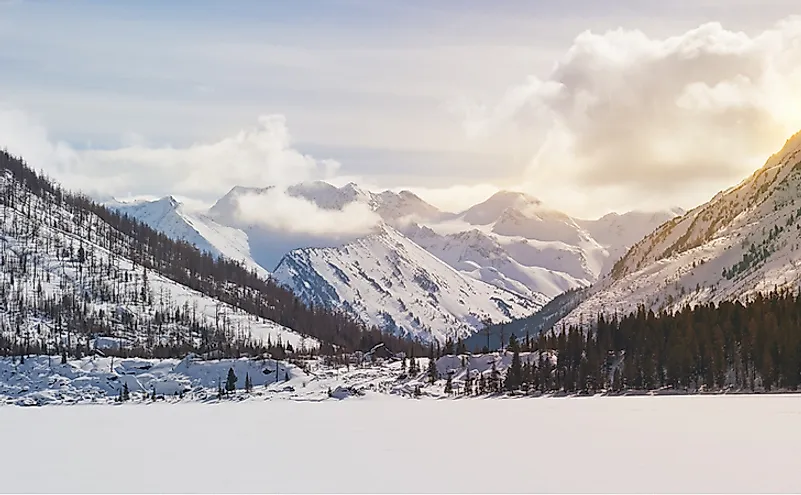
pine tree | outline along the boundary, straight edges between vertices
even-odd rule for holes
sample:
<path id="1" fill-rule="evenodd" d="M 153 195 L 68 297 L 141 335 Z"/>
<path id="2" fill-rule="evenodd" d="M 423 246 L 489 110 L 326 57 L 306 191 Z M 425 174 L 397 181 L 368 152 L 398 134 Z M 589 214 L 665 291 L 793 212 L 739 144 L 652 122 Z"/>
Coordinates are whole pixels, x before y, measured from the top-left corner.
<path id="1" fill-rule="evenodd" d="M 236 384 L 238 379 L 234 372 L 232 368 L 229 368 L 228 374 L 227 376 L 225 388 L 226 392 L 232 392 L 236 390 Z"/>
<path id="2" fill-rule="evenodd" d="M 501 391 L 501 375 L 496 366 L 495 362 L 493 362 L 491 372 L 489 388 L 491 393 L 495 393 Z"/>
<path id="3" fill-rule="evenodd" d="M 452 374 L 453 373 L 448 373 L 448 374 L 444 390 L 445 393 L 449 395 L 453 393 Z"/>
<path id="4" fill-rule="evenodd" d="M 472 394 L 473 384 L 473 379 L 471 374 L 471 370 L 468 369 L 465 377 L 464 392 L 465 395 L 470 395 Z"/>
<path id="5" fill-rule="evenodd" d="M 62 349 L 61 358 L 61 365 L 66 365 L 67 363 L 67 359 L 66 350 L 64 349 Z"/>
<path id="6" fill-rule="evenodd" d="M 285 374 L 284 381 L 287 382 L 291 379 L 290 378 L 288 371 L 285 371 Z"/>
<path id="7" fill-rule="evenodd" d="M 520 357 L 520 349 L 516 338 L 513 334 L 510 338 L 510 344 L 509 346 L 513 353 L 512 362 L 506 373 L 505 382 L 505 387 L 507 391 L 512 391 L 517 390 L 521 387 L 523 380 L 522 365 Z"/>
<path id="8" fill-rule="evenodd" d="M 245 389 L 247 392 L 251 392 L 252 390 L 252 385 L 251 380 L 249 376 L 249 373 L 246 373 L 245 384 Z"/>
<path id="9" fill-rule="evenodd" d="M 446 342 L 444 347 L 442 350 L 442 355 L 453 355 L 455 350 L 454 341 L 447 337 Z"/>
<path id="10" fill-rule="evenodd" d="M 612 387 L 613 391 L 618 392 L 622 390 L 623 389 L 620 370 L 621 369 L 617 368 L 614 371 L 613 376 L 613 380 Z"/>
<path id="11" fill-rule="evenodd" d="M 429 360 L 427 374 L 429 380 L 431 384 L 435 383 L 438 378 L 438 372 L 436 364 L 436 360 L 432 356 Z"/>
<path id="12" fill-rule="evenodd" d="M 127 402 L 130 398 L 130 394 L 127 382 L 125 382 L 123 386 L 122 393 L 122 400 Z"/>

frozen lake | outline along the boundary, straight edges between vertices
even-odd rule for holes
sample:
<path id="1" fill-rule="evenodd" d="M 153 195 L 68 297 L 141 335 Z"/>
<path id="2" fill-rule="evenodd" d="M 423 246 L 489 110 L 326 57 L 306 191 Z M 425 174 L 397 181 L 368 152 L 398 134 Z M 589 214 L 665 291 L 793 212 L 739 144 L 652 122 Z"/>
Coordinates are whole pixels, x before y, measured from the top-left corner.
<path id="1" fill-rule="evenodd" d="M 801 395 L 777 396 L 657 397 L 540 399 L 411 400 L 387 397 L 318 402 L 258 401 L 224 404 L 166 404 L 109 406 L 53 406 L 38 408 L 0 407 L 2 490 L 8 492 L 577 492 L 800 492 L 799 453 L 801 446 Z"/>

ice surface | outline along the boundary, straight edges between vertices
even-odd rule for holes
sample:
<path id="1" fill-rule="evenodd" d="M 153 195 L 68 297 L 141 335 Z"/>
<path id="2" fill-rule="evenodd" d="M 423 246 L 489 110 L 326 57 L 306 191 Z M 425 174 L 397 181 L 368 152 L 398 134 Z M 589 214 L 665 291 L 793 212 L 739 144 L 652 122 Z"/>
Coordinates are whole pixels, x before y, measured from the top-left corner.
<path id="1" fill-rule="evenodd" d="M 734 396 L 420 400 L 412 400 L 369 394 L 363 398 L 322 402 L 262 401 L 216 404 L 169 404 L 24 408 L 0 407 L 0 436 L 6 444 L 0 455 L 3 491 L 18 492 L 374 492 L 462 492 L 466 493 L 563 492 L 798 492 L 801 488 L 797 454 L 801 436 L 801 396 Z"/>

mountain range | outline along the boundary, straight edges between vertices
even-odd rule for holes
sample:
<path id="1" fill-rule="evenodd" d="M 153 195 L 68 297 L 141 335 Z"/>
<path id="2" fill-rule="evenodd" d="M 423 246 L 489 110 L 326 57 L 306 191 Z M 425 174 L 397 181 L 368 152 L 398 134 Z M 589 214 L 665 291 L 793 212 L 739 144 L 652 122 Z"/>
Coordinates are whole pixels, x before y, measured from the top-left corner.
<path id="1" fill-rule="evenodd" d="M 536 198 L 520 192 L 502 191 L 459 213 L 442 211 L 410 191 L 371 192 L 351 183 L 338 187 L 320 180 L 284 187 L 234 187 L 206 211 L 191 211 L 171 197 L 150 201 L 127 202 L 109 201 L 104 204 L 141 221 L 174 239 L 186 241 L 211 253 L 239 261 L 262 276 L 268 276 L 295 292 L 308 303 L 341 309 L 379 327 L 425 342 L 467 336 L 488 323 L 513 320 L 535 313 L 560 292 L 588 286 L 610 271 L 615 262 L 638 240 L 683 211 L 636 212 L 610 214 L 596 220 L 577 219 L 548 207 Z"/>

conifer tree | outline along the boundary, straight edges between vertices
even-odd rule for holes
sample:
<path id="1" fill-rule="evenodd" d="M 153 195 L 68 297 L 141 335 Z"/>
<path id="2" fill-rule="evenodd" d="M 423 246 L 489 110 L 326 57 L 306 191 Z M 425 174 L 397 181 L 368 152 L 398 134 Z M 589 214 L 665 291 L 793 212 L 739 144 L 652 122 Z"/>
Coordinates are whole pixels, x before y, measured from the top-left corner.
<path id="1" fill-rule="evenodd" d="M 513 353 L 512 361 L 510 366 L 506 373 L 505 382 L 505 387 L 507 391 L 512 391 L 517 390 L 521 387 L 523 380 L 523 374 L 522 365 L 520 357 L 520 350 L 518 342 L 515 336 L 513 334 L 510 338 L 510 343 L 509 345 L 510 349 Z"/>
<path id="2" fill-rule="evenodd" d="M 436 361 L 433 356 L 429 360 L 427 374 L 429 380 L 431 384 L 435 383 L 438 378 L 439 378 L 436 363 Z"/>
<path id="3" fill-rule="evenodd" d="M 449 337 L 446 341 L 445 345 L 442 351 L 442 355 L 450 355 L 454 354 L 455 348 L 453 340 Z"/>
<path id="4" fill-rule="evenodd" d="M 448 374 L 444 390 L 445 393 L 449 395 L 453 393 L 452 374 L 453 373 L 448 373 Z"/>
<path id="5" fill-rule="evenodd" d="M 496 366 L 495 362 L 493 362 L 491 371 L 489 388 L 491 393 L 495 393 L 500 392 L 501 388 L 501 375 Z"/>
<path id="6" fill-rule="evenodd" d="M 236 384 L 238 379 L 231 367 L 228 372 L 225 388 L 226 392 L 232 392 L 236 390 Z"/>
<path id="7" fill-rule="evenodd" d="M 464 390 L 464 394 L 467 395 L 472 395 L 473 383 L 473 379 L 471 374 L 471 370 L 468 369 L 465 377 Z"/>

